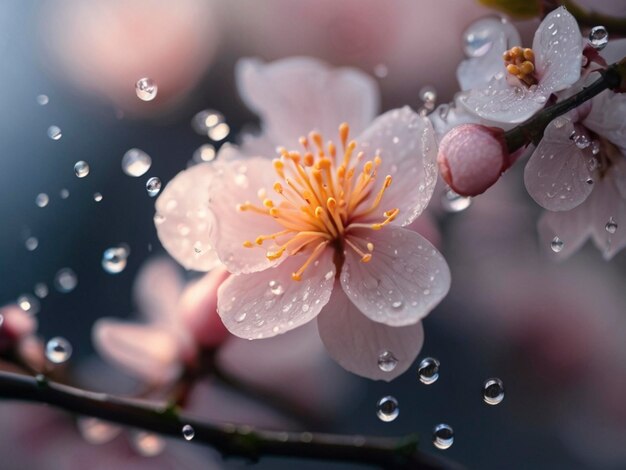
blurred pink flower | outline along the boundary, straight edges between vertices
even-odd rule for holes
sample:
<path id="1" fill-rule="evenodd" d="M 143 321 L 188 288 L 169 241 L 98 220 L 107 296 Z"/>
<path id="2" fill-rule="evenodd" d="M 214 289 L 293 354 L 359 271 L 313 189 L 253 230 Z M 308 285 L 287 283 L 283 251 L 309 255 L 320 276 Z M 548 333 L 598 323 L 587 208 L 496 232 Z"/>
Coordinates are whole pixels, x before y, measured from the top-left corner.
<path id="1" fill-rule="evenodd" d="M 275 336 L 309 322 L 319 314 L 319 332 L 330 353 L 346 369 L 368 377 L 389 380 L 407 369 L 421 347 L 422 330 L 419 322 L 448 292 L 450 277 L 446 263 L 434 247 L 417 233 L 401 228 L 416 219 L 429 202 L 436 180 L 434 131 L 428 121 L 407 108 L 390 111 L 374 120 L 378 101 L 377 89 L 370 78 L 352 69 L 333 69 L 313 59 L 292 58 L 265 65 L 255 60 L 242 61 L 236 71 L 241 98 L 262 117 L 263 134 L 245 139 L 241 148 L 229 147 L 222 150 L 217 163 L 197 166 L 178 175 L 167 187 L 157 204 L 155 223 L 164 246 L 188 246 L 186 254 L 176 250 L 171 253 L 189 267 L 199 268 L 188 254 L 195 242 L 215 249 L 220 260 L 234 275 L 221 286 L 218 296 L 219 312 L 227 328 L 235 335 L 250 339 Z M 389 349 L 398 360 L 398 367 L 386 372 L 378 366 L 378 357 Z M 205 191 L 195 188 L 188 201 L 183 188 L 197 184 L 203 176 Z M 336 133 L 339 127 L 340 143 L 324 145 L 323 138 Z M 267 158 L 277 145 L 284 145 L 277 160 Z M 285 201 L 275 202 L 268 197 L 272 187 Z M 354 141 L 350 141 L 349 130 L 362 134 Z M 199 240 L 188 239 L 189 233 L 204 234 Z M 176 197 L 170 195 L 170 186 L 177 187 Z M 301 145 L 303 153 L 287 151 Z M 260 207 L 249 202 L 260 198 Z M 204 231 L 194 229 L 202 223 Z M 183 217 L 185 230 L 180 230 Z"/>

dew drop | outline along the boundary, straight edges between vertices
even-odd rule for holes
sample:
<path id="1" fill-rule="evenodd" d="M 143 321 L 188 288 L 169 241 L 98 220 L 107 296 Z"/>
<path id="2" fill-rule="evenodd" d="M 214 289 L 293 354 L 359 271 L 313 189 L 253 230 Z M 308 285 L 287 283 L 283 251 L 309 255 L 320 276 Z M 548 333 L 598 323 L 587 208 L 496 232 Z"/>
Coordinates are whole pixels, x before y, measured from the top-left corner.
<path id="1" fill-rule="evenodd" d="M 608 43 L 609 37 L 608 32 L 604 26 L 599 25 L 594 27 L 590 30 L 589 37 L 589 41 L 592 47 L 599 51 L 605 48 Z"/>
<path id="2" fill-rule="evenodd" d="M 381 353 L 378 357 L 378 366 L 381 371 L 385 372 L 389 372 L 393 371 L 396 367 L 399 361 L 390 351 L 385 350 L 385 351 Z"/>
<path id="3" fill-rule="evenodd" d="M 462 196 L 453 191 L 452 189 L 448 188 L 444 193 L 442 197 L 442 204 L 445 211 L 454 213 L 462 211 L 468 208 L 471 204 L 471 198 Z"/>
<path id="4" fill-rule="evenodd" d="M 77 162 L 76 162 L 74 166 L 74 171 L 77 177 L 79 178 L 83 178 L 87 176 L 89 174 L 90 168 L 88 163 L 82 160 Z"/>
<path id="5" fill-rule="evenodd" d="M 283 294 L 284 290 L 283 286 L 278 282 L 276 281 L 270 281 L 269 284 L 270 290 L 272 294 L 277 296 Z"/>
<path id="6" fill-rule="evenodd" d="M 398 401 L 392 396 L 385 396 L 380 399 L 377 404 L 377 416 L 381 421 L 386 422 L 392 422 L 398 417 L 399 413 L 399 408 Z"/>
<path id="7" fill-rule="evenodd" d="M 151 157 L 145 152 L 136 148 L 132 148 L 125 152 L 121 162 L 122 170 L 126 175 L 134 177 L 139 177 L 145 174 L 150 169 L 152 162 Z"/>
<path id="8" fill-rule="evenodd" d="M 64 200 L 68 198 L 70 194 L 69 190 L 65 188 L 64 188 L 60 190 L 59 194 L 62 200 L 63 198 Z"/>
<path id="9" fill-rule="evenodd" d="M 150 197 L 154 197 L 158 195 L 161 189 L 162 185 L 161 180 L 157 177 L 152 177 L 147 180 L 146 185 L 146 190 L 148 194 Z"/>
<path id="10" fill-rule="evenodd" d="M 39 242 L 37 238 L 35 237 L 28 237 L 25 242 L 25 246 L 28 251 L 33 251 L 37 249 Z"/>
<path id="11" fill-rule="evenodd" d="M 223 114 L 218 111 L 211 109 L 207 109 L 197 113 L 193 118 L 191 123 L 192 127 L 199 135 L 209 136 L 209 130 L 224 122 L 224 118 Z"/>
<path id="12" fill-rule="evenodd" d="M 558 236 L 556 236 L 552 239 L 551 244 L 551 248 L 553 252 L 558 253 L 563 249 L 564 243 Z"/>
<path id="13" fill-rule="evenodd" d="M 44 298 L 48 296 L 49 290 L 46 284 L 44 283 L 37 283 L 34 287 L 34 292 L 37 297 L 42 298 Z"/>
<path id="14" fill-rule="evenodd" d="M 25 312 L 33 315 L 38 313 L 40 309 L 40 303 L 37 298 L 28 294 L 24 294 L 17 298 L 17 305 Z"/>
<path id="15" fill-rule="evenodd" d="M 442 423 L 437 425 L 433 428 L 433 437 L 432 437 L 434 446 L 442 450 L 449 449 L 447 448 L 451 447 L 454 441 L 454 432 L 451 426 Z"/>
<path id="16" fill-rule="evenodd" d="M 36 97 L 37 104 L 41 105 L 39 106 L 44 106 L 48 104 L 49 102 L 49 98 L 48 96 L 44 94 L 41 94 Z"/>
<path id="17" fill-rule="evenodd" d="M 59 292 L 64 293 L 68 293 L 74 290 L 77 285 L 78 281 L 77 277 L 75 273 L 72 269 L 68 268 L 63 268 L 56 273 L 54 281 L 55 287 Z"/>
<path id="18" fill-rule="evenodd" d="M 392 308 L 396 309 L 397 310 L 401 309 L 403 306 L 403 302 L 398 300 L 399 301 L 394 301 L 392 304 Z"/>
<path id="19" fill-rule="evenodd" d="M 599 154 L 601 150 L 601 146 L 599 141 L 597 140 L 593 140 L 591 144 L 591 150 L 593 155 L 597 155 Z"/>
<path id="20" fill-rule="evenodd" d="M 573 136 L 573 140 L 576 146 L 580 149 L 584 149 L 590 146 L 591 142 L 587 135 L 583 134 L 578 134 L 578 133 Z"/>
<path id="21" fill-rule="evenodd" d="M 235 317 L 235 321 L 239 323 L 244 321 L 247 315 L 246 312 L 242 312 L 244 313 L 241 313 Z"/>
<path id="22" fill-rule="evenodd" d="M 152 78 L 145 77 L 140 79 L 136 83 L 135 89 L 137 97 L 143 101 L 152 101 L 157 95 L 158 87 Z"/>
<path id="23" fill-rule="evenodd" d="M 418 376 L 420 381 L 425 384 L 428 385 L 432 384 L 438 380 L 439 376 L 440 362 L 436 358 L 428 357 L 423 359 L 420 363 L 418 367 Z"/>
<path id="24" fill-rule="evenodd" d="M 53 140 L 56 141 L 60 140 L 62 136 L 62 132 L 60 128 L 56 125 L 52 125 L 48 128 L 47 133 L 48 137 Z"/>
<path id="25" fill-rule="evenodd" d="M 487 404 L 492 405 L 496 405 L 502 402 L 504 398 L 504 386 L 502 381 L 498 378 L 491 378 L 484 382 L 483 389 L 483 401 Z"/>
<path id="26" fill-rule="evenodd" d="M 208 137 L 214 141 L 220 141 L 224 139 L 228 136 L 230 132 L 230 128 L 227 123 L 223 122 L 216 125 L 208 130 Z"/>
<path id="27" fill-rule="evenodd" d="M 51 339 L 47 342 L 46 347 L 45 354 L 47 359 L 51 362 L 55 364 L 61 364 L 67 361 L 71 357 L 72 353 L 72 347 L 70 343 L 64 338 L 60 337 L 56 337 Z"/>
<path id="28" fill-rule="evenodd" d="M 566 125 L 567 121 L 565 118 L 561 117 L 557 117 L 553 122 L 554 127 L 558 129 L 562 128 Z"/>
<path id="29" fill-rule="evenodd" d="M 605 226 L 605 230 L 610 234 L 612 234 L 616 233 L 618 226 L 618 225 L 612 216 L 611 216 Z"/>
<path id="30" fill-rule="evenodd" d="M 209 162 L 214 160 L 216 155 L 215 147 L 210 144 L 203 144 L 195 150 L 192 158 L 194 162 L 198 163 L 205 162 Z"/>
<path id="31" fill-rule="evenodd" d="M 187 424 L 183 426 L 182 431 L 183 436 L 185 440 L 190 441 L 194 438 L 195 434 L 195 431 L 191 425 Z"/>
<path id="32" fill-rule="evenodd" d="M 93 196 L 93 200 L 96 202 L 101 202 L 103 198 L 102 194 L 98 192 L 95 192 Z"/>
<path id="33" fill-rule="evenodd" d="M 42 208 L 47 206 L 49 202 L 49 196 L 45 193 L 41 193 L 36 196 L 35 202 L 37 206 Z"/>
<path id="34" fill-rule="evenodd" d="M 104 270 L 111 274 L 117 274 L 122 272 L 125 268 L 127 264 L 127 259 L 129 255 L 129 249 L 125 246 L 118 246 L 106 249 L 103 253 L 101 263 Z"/>

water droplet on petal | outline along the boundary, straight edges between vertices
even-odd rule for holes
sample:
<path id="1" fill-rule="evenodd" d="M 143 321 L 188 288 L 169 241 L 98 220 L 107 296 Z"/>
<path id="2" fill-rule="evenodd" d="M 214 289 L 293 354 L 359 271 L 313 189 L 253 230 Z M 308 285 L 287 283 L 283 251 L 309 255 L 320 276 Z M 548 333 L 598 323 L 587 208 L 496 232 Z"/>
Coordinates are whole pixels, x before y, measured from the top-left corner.
<path id="1" fill-rule="evenodd" d="M 60 128 L 55 125 L 53 125 L 48 128 L 47 133 L 48 137 L 53 140 L 56 141 L 60 140 L 62 136 L 62 132 Z"/>
<path id="2" fill-rule="evenodd" d="M 392 302 L 392 308 L 398 310 L 402 308 L 403 306 L 403 302 L 399 300 L 397 301 Z"/>
<path id="3" fill-rule="evenodd" d="M 189 441 L 193 439 L 195 435 L 195 431 L 191 425 L 187 424 L 183 426 L 182 431 L 183 436 L 185 440 Z"/>
<path id="4" fill-rule="evenodd" d="M 605 27 L 600 25 L 601 26 L 596 26 L 591 29 L 589 35 L 589 41 L 592 47 L 593 47 L 597 50 L 602 50 L 608 43 L 609 37 L 608 32 Z"/>
<path id="5" fill-rule="evenodd" d="M 610 234 L 612 234 L 616 233 L 618 226 L 616 222 L 613 217 L 610 217 L 608 222 L 607 222 L 605 226 L 605 230 Z"/>
<path id="6" fill-rule="evenodd" d="M 451 447 L 454 441 L 454 432 L 451 426 L 442 423 L 435 426 L 433 430 L 433 443 L 436 448 L 443 450 L 447 449 Z"/>
<path id="7" fill-rule="evenodd" d="M 394 421 L 398 417 L 399 413 L 399 408 L 398 401 L 394 397 L 390 396 L 385 396 L 378 401 L 377 406 L 377 415 L 380 420 L 384 422 L 389 422 Z"/>
<path id="8" fill-rule="evenodd" d="M 459 212 L 464 210 L 468 208 L 471 204 L 471 198 L 462 196 L 453 191 L 452 189 L 448 188 L 444 193 L 442 200 L 442 204 L 445 211 L 452 212 Z"/>
<path id="9" fill-rule="evenodd" d="M 87 162 L 81 160 L 81 161 L 76 162 L 74 166 L 74 171 L 77 177 L 79 178 L 83 178 L 87 176 L 89 174 L 90 168 Z"/>
<path id="10" fill-rule="evenodd" d="M 37 238 L 35 237 L 28 237 L 25 242 L 25 246 L 28 251 L 33 251 L 37 248 L 39 243 Z"/>
<path id="11" fill-rule="evenodd" d="M 551 248 L 553 252 L 558 253 L 563 249 L 564 243 L 558 236 L 556 236 L 552 239 L 551 244 Z"/>
<path id="12" fill-rule="evenodd" d="M 36 197 L 35 201 L 37 206 L 42 208 L 47 206 L 49 202 L 49 196 L 45 193 L 41 193 L 36 196 Z"/>
<path id="13" fill-rule="evenodd" d="M 123 155 L 121 164 L 123 172 L 128 175 L 134 177 L 139 177 L 145 174 L 150 168 L 152 163 L 152 159 L 148 154 L 141 150 L 136 148 L 132 148 Z"/>
<path id="14" fill-rule="evenodd" d="M 65 362 L 71 357 L 72 353 L 72 347 L 70 343 L 64 338 L 60 337 L 56 337 L 51 339 L 47 342 L 45 351 L 46 357 L 49 361 L 55 364 L 60 364 Z"/>
<path id="15" fill-rule="evenodd" d="M 162 185 L 161 180 L 157 177 L 152 177 L 147 180 L 146 185 L 146 190 L 148 194 L 150 197 L 154 197 L 158 195 L 161 189 Z"/>
<path id="16" fill-rule="evenodd" d="M 136 93 L 137 97 L 143 101 L 150 101 L 154 99 L 157 95 L 158 87 L 154 81 L 150 78 L 145 77 L 140 79 L 136 83 Z"/>
<path id="17" fill-rule="evenodd" d="M 279 282 L 275 281 L 270 281 L 269 284 L 270 289 L 272 294 L 276 295 L 276 296 L 280 295 L 284 292 L 284 288 L 283 287 Z"/>
<path id="18" fill-rule="evenodd" d="M 59 270 L 55 276 L 54 283 L 55 281 L 55 287 L 59 292 L 64 293 L 68 293 L 74 290 L 78 282 L 77 276 L 73 270 L 69 268 L 64 268 Z"/>
<path id="19" fill-rule="evenodd" d="M 504 398 L 504 386 L 502 381 L 498 378 L 491 378 L 484 382 L 483 389 L 483 399 L 486 404 L 492 405 L 496 405 L 502 402 Z"/>
<path id="20" fill-rule="evenodd" d="M 48 296 L 49 290 L 46 284 L 42 283 L 37 283 L 34 287 L 34 292 L 36 296 L 40 298 L 44 298 Z"/>
<path id="21" fill-rule="evenodd" d="M 235 317 L 235 321 L 239 323 L 245 320 L 247 314 L 244 312 Z"/>
<path id="22" fill-rule="evenodd" d="M 590 146 L 591 142 L 587 135 L 583 134 L 578 134 L 578 133 L 574 135 L 573 140 L 576 146 L 580 149 L 584 149 Z"/>
<path id="23" fill-rule="evenodd" d="M 49 98 L 48 96 L 44 94 L 41 94 L 36 97 L 36 99 L 37 103 L 41 106 L 44 106 L 48 104 L 49 102 Z"/>
<path id="24" fill-rule="evenodd" d="M 391 352 L 386 350 L 379 355 L 378 360 L 378 366 L 381 371 L 385 372 L 389 372 L 393 371 L 396 367 L 399 361 Z"/>
<path id="25" fill-rule="evenodd" d="M 425 384 L 429 385 L 437 381 L 439 377 L 440 364 L 439 360 L 431 357 L 423 358 L 418 367 L 418 376 L 420 381 Z"/>
<path id="26" fill-rule="evenodd" d="M 36 298 L 31 295 L 27 294 L 22 294 L 17 300 L 17 305 L 25 312 L 33 315 L 38 313 L 40 309 L 40 302 Z"/>
<path id="27" fill-rule="evenodd" d="M 101 263 L 104 270 L 111 274 L 116 274 L 120 273 L 126 268 L 129 252 L 128 248 L 124 246 L 118 246 L 106 249 L 103 253 Z"/>

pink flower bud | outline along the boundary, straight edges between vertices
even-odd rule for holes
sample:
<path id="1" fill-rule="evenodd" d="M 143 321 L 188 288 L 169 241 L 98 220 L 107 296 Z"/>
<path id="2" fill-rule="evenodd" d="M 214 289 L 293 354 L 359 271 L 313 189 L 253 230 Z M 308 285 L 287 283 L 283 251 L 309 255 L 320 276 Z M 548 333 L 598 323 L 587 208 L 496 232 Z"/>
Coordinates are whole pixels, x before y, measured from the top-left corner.
<path id="1" fill-rule="evenodd" d="M 504 138 L 504 131 L 499 128 L 473 124 L 464 124 L 454 128 L 444 136 L 440 143 L 437 160 L 442 177 L 455 192 L 463 196 L 473 196 L 483 193 L 498 180 L 500 176 L 512 163 Z"/>

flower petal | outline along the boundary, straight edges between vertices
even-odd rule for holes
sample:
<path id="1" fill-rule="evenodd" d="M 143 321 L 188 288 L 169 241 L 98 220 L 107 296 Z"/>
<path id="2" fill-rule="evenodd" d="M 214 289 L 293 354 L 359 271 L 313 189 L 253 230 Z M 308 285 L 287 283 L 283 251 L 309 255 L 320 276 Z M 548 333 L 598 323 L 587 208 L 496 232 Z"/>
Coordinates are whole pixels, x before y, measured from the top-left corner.
<path id="1" fill-rule="evenodd" d="M 292 149 L 299 147 L 298 138 L 314 130 L 318 130 L 326 138 L 335 138 L 339 125 L 343 122 L 348 122 L 355 133 L 361 132 L 376 115 L 379 104 L 379 96 L 377 86 L 372 78 L 356 69 L 346 68 L 333 68 L 316 59 L 301 57 L 293 57 L 266 64 L 257 59 L 243 59 L 237 64 L 236 75 L 239 92 L 246 105 L 260 116 L 263 124 L 263 129 L 274 143 Z"/>
<path id="2" fill-rule="evenodd" d="M 284 227 L 278 224 L 272 216 L 260 214 L 252 210 L 240 211 L 238 205 L 248 202 L 259 207 L 263 207 L 261 195 L 265 193 L 271 199 L 275 193 L 272 187 L 278 178 L 269 159 L 253 157 L 242 160 L 235 160 L 218 165 L 221 171 L 220 180 L 215 182 L 210 192 L 210 202 L 209 206 L 217 221 L 215 233 L 215 247 L 220 259 L 231 273 L 248 273 L 262 270 L 282 262 L 282 258 L 272 261 L 267 259 L 266 252 L 273 247 L 271 241 L 266 241 L 263 246 L 245 247 L 244 242 L 254 242 L 259 235 L 268 235 L 284 230 Z"/>
<path id="3" fill-rule="evenodd" d="M 218 312 L 224 324 L 232 334 L 246 339 L 267 338 L 283 333 L 306 323 L 313 319 L 327 302 L 330 297 L 335 275 L 335 266 L 333 262 L 334 249 L 326 248 L 319 258 L 306 269 L 301 281 L 294 281 L 290 275 L 301 267 L 307 259 L 307 253 L 289 257 L 281 265 L 256 273 L 232 276 L 223 283 L 218 291 Z"/>
<path id="4" fill-rule="evenodd" d="M 600 54 L 607 62 L 609 64 L 620 61 L 626 54 L 626 38 L 622 38 L 620 39 L 610 40 Z"/>
<path id="5" fill-rule="evenodd" d="M 548 96 L 552 93 L 562 90 L 573 84 L 580 78 L 582 59 L 583 40 L 576 19 L 563 6 L 549 13 L 544 19 L 535 33 L 533 44 L 536 60 L 535 59 L 536 72 L 539 78 L 538 86 L 544 96 Z"/>
<path id="6" fill-rule="evenodd" d="M 565 260 L 583 246 L 591 233 L 590 217 L 589 208 L 591 207 L 590 200 L 593 196 L 584 203 L 569 211 L 559 212 L 545 212 L 539 220 L 538 225 L 539 234 L 543 249 L 549 256 L 559 260 Z M 555 237 L 558 237 L 563 243 L 562 249 L 558 252 L 553 251 L 551 247 Z"/>
<path id="7" fill-rule="evenodd" d="M 174 262 L 164 257 L 150 260 L 143 265 L 137 276 L 133 285 L 133 296 L 138 309 L 145 318 L 155 322 L 170 323 L 176 320 L 177 303 L 183 287 L 183 281 L 180 270 Z"/>
<path id="8" fill-rule="evenodd" d="M 358 144 L 357 152 L 363 151 L 366 159 L 372 159 L 379 153 L 383 161 L 377 171 L 380 186 L 388 174 L 394 179 L 386 190 L 381 203 L 381 211 L 362 220 L 365 221 L 380 221 L 382 211 L 396 208 L 401 209 L 394 223 L 400 225 L 406 225 L 412 222 L 426 207 L 432 195 L 437 179 L 437 167 L 436 162 L 437 150 L 435 132 L 429 120 L 418 115 L 408 107 L 392 110 L 378 117 L 357 139 Z M 378 192 L 371 191 L 369 199 L 365 201 L 366 209 Z"/>
<path id="9" fill-rule="evenodd" d="M 623 153 L 626 154 L 626 124 L 624 117 L 626 114 L 626 96 L 621 93 L 617 93 L 607 90 L 592 99 L 592 103 L 591 110 L 583 122 L 585 126 L 614 144 L 621 148 Z"/>
<path id="10" fill-rule="evenodd" d="M 319 334 L 329 354 L 344 368 L 351 372 L 370 379 L 390 381 L 405 372 L 411 365 L 417 356 L 423 344 L 424 334 L 421 322 L 402 327 L 394 327 L 382 324 L 371 320 L 361 313 L 340 288 L 335 288 L 330 301 L 318 317 Z M 379 357 L 386 352 L 391 353 L 398 362 L 393 370 L 383 371 L 379 365 Z"/>
<path id="11" fill-rule="evenodd" d="M 416 323 L 428 314 L 446 295 L 450 286 L 450 273 L 447 263 L 439 252 L 424 238 L 413 231 L 390 225 L 377 231 L 366 229 L 353 230 L 349 236 L 352 241 L 362 247 L 368 242 L 373 243 L 372 260 L 363 264 L 360 256 L 352 249 L 346 248 L 344 265 L 340 276 L 342 287 L 352 302 L 370 319 L 391 326 L 404 326 Z"/>
<path id="12" fill-rule="evenodd" d="M 532 198 L 541 206 L 552 211 L 568 211 L 582 203 L 589 195 L 593 189 L 593 182 L 589 165 L 592 158 L 576 145 L 569 137 L 572 133 L 577 132 L 571 119 L 562 116 L 549 123 L 542 139 L 526 165 L 524 175 L 525 185 Z"/>
<path id="13" fill-rule="evenodd" d="M 92 330 L 94 344 L 99 353 L 109 361 L 114 363 L 131 375 L 150 383 L 163 384 L 171 381 L 177 378 L 181 371 L 179 346 L 175 336 L 168 332 L 167 328 L 139 325 L 106 318 L 97 321 Z"/>
<path id="14" fill-rule="evenodd" d="M 154 219 L 159 239 L 169 254 L 175 258 L 184 268 L 200 271 L 207 271 L 220 264 L 217 256 L 211 245 L 211 238 L 214 222 L 212 215 L 208 209 L 208 196 L 209 188 L 216 177 L 215 167 L 211 164 L 206 163 L 196 165 L 180 173 L 168 183 L 156 202 L 156 213 Z"/>

